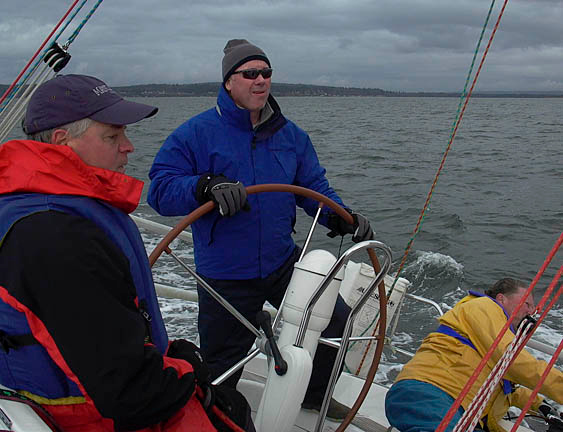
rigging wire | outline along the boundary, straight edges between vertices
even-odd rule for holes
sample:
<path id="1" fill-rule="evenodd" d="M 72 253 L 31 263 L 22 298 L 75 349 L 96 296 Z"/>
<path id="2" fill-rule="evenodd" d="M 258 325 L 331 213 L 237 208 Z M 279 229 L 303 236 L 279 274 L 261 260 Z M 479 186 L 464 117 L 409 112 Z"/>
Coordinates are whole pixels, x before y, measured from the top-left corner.
<path id="1" fill-rule="evenodd" d="M 464 413 L 457 423 L 454 428 L 454 432 L 459 432 L 467 430 L 473 430 L 477 424 L 486 405 L 492 396 L 494 388 L 498 385 L 512 361 L 525 343 L 526 335 L 532 328 L 536 324 L 536 320 L 530 319 L 522 322 L 514 338 L 498 361 Z"/>
<path id="2" fill-rule="evenodd" d="M 11 85 L 0 99 L 0 105 L 4 101 L 9 93 L 10 93 L 21 77 L 29 67 L 33 61 L 44 47 L 58 28 L 70 13 L 75 6 L 79 0 L 74 0 L 74 2 L 63 16 L 59 21 L 55 27 L 47 37 L 17 77 Z"/>
<path id="3" fill-rule="evenodd" d="M 44 50 L 41 56 L 36 61 L 32 68 L 27 73 L 19 83 L 20 77 L 27 69 L 29 65 L 37 55 L 44 45 L 50 40 L 51 36 L 60 24 L 60 22 L 55 28 L 40 47 L 36 53 L 31 59 L 14 82 L 12 92 L 8 89 L 0 101 L 0 113 L 7 108 L 11 100 L 15 98 L 18 92 L 36 70 L 41 63 L 41 62 L 52 48 L 59 38 L 82 8 L 88 0 L 82 0 L 82 3 L 75 9 L 73 13 L 68 19 L 63 27 L 59 30 L 58 34 L 54 37 L 50 46 Z M 76 0 L 69 11 L 73 8 L 79 0 Z"/>
<path id="4" fill-rule="evenodd" d="M 58 71 L 67 63 L 70 58 L 69 54 L 62 54 L 62 50 L 60 53 L 54 54 L 54 58 L 53 63 L 46 64 L 38 74 L 33 83 L 35 84 L 22 87 L 24 90 L 22 95 L 17 99 L 17 103 L 13 104 L 10 110 L 4 113 L 2 121 L 0 124 L 0 142 L 4 141 L 5 138 L 10 132 L 18 121 L 23 118 L 25 109 L 28 102 L 34 92 L 36 87 L 51 77 L 52 70 L 48 68 L 51 64 L 54 71 Z"/>
<path id="5" fill-rule="evenodd" d="M 50 41 L 52 36 L 75 7 L 79 0 L 75 0 L 71 6 L 45 40 L 0 100 L 0 114 L 2 118 L 0 124 L 0 142 L 4 140 L 16 124 L 24 115 L 25 107 L 37 87 L 62 69 L 70 61 L 70 56 L 67 52 L 70 45 L 76 38 L 103 0 L 98 0 L 75 29 L 62 47 L 57 44 L 58 39 L 88 0 L 82 0 L 81 4 L 67 20 L 50 45 L 37 60 L 33 67 L 25 76 L 20 84 L 20 79 L 45 45 Z M 39 66 L 43 60 L 46 64 L 40 71 Z M 3 112 L 10 106 L 10 111 Z M 33 75 L 33 79 L 29 78 Z"/>
<path id="6" fill-rule="evenodd" d="M 535 388 L 532 392 L 528 401 L 522 410 L 520 415 L 516 421 L 514 426 L 511 430 L 511 432 L 515 432 L 523 420 L 525 415 L 530 408 L 541 387 L 547 378 L 550 371 L 553 367 L 555 363 L 563 349 L 563 338 L 558 347 L 554 353 L 549 363 L 537 384 Z M 563 283 L 559 289 L 557 293 L 551 301 L 547 308 L 545 313 L 550 310 L 554 303 L 561 294 L 563 290 Z M 563 267 L 561 268 L 559 274 L 561 274 Z"/>
<path id="7" fill-rule="evenodd" d="M 495 0 L 492 0 L 485 22 L 482 29 L 467 77 L 465 83 L 452 127 L 448 144 L 444 153 L 440 164 L 421 212 L 418 219 L 411 238 L 406 246 L 404 254 L 391 289 L 393 289 L 403 269 L 415 238 L 420 230 L 422 226 L 425 215 L 429 208 L 430 202 L 440 175 L 452 146 L 462 119 L 483 65 L 505 9 L 509 0 L 505 0 L 494 27 L 472 82 L 469 92 L 467 92 L 467 86 L 469 82 L 485 31 L 495 4 Z"/>
<path id="8" fill-rule="evenodd" d="M 506 351 L 481 387 L 468 408 L 455 427 L 454 432 L 466 430 L 473 430 L 477 423 L 486 405 L 492 394 L 494 388 L 500 381 L 512 363 L 525 346 L 535 330 L 541 323 L 547 314 L 553 304 L 559 297 L 563 289 L 563 285 L 552 300 L 550 306 L 545 309 L 537 322 L 530 320 L 526 325 L 530 328 L 522 330 L 522 325 L 511 344 Z M 531 395 L 528 401 L 529 405 L 522 410 L 522 419 L 531 405 L 539 389 L 547 377 L 547 375 L 551 369 L 549 365 L 544 372 L 541 379 L 536 386 L 536 393 Z M 547 299 L 563 273 L 563 266 L 554 278 L 548 290 L 544 295 L 543 300 Z M 551 359 L 553 363 L 556 361 L 563 345 L 562 344 Z"/>
<path id="9" fill-rule="evenodd" d="M 64 44 L 64 48 L 67 49 L 70 45 L 76 38 L 84 26 L 89 20 L 95 11 L 96 11 L 103 0 L 98 0 L 79 25 L 71 35 L 68 39 L 66 43 Z"/>
<path id="10" fill-rule="evenodd" d="M 422 226 L 425 215 L 429 207 L 431 199 L 439 177 L 453 143 L 455 136 L 476 82 L 495 33 L 506 4 L 508 0 L 506 0 L 481 60 L 479 67 L 475 76 L 469 92 L 467 92 L 467 87 L 470 81 L 477 56 L 495 4 L 496 0 L 492 0 L 474 52 L 472 60 L 460 98 L 454 121 L 451 129 L 449 141 L 429 192 L 413 233 L 406 247 L 405 252 L 387 296 L 390 297 L 393 291 L 403 269 L 415 238 Z M 372 341 L 369 340 L 364 351 L 356 373 L 360 371 L 371 347 Z M 365 334 L 379 318 L 379 313 L 360 335 L 364 336 Z M 376 324 L 371 335 L 373 337 L 377 330 L 378 324 Z M 352 342 L 350 348 L 356 343 Z M 391 333 L 390 338 L 394 334 Z"/>

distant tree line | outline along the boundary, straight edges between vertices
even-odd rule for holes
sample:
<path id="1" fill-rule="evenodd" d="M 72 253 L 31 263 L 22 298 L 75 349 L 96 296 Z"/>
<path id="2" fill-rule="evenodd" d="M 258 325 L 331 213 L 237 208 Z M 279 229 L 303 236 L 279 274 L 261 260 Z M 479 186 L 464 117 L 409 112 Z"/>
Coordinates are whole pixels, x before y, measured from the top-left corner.
<path id="1" fill-rule="evenodd" d="M 119 87 L 114 87 L 118 92 L 125 96 L 180 96 L 184 97 L 195 96 L 216 96 L 221 84 L 217 82 L 210 83 L 188 84 L 156 84 L 138 85 Z M 337 87 L 297 84 L 272 83 L 271 92 L 277 96 L 379 96 L 394 95 L 394 93 L 379 89 L 369 88 L 359 88 Z"/>
<path id="2" fill-rule="evenodd" d="M 450 92 L 398 92 L 388 91 L 376 88 L 337 87 L 301 84 L 272 83 L 271 92 L 276 96 L 303 96 L 334 97 L 359 96 L 372 97 L 376 96 L 397 97 L 460 97 L 460 93 Z M 189 84 L 152 84 L 115 87 L 118 92 L 125 96 L 180 96 L 184 97 L 195 96 L 216 96 L 221 83 L 217 82 Z M 472 97 L 555 97 L 563 97 L 563 92 L 548 92 L 544 93 L 536 92 L 484 92 L 472 94 Z"/>
<path id="3" fill-rule="evenodd" d="M 337 87 L 300 84 L 272 83 L 272 93 L 276 96 L 315 96 L 319 97 L 338 96 L 361 96 L 372 97 L 376 96 L 397 97 L 459 97 L 460 93 L 448 92 L 395 92 L 374 88 Z M 188 84 L 143 84 L 114 87 L 120 94 L 126 97 L 185 97 L 206 96 L 215 97 L 221 84 L 217 81 L 208 83 Z M 501 97 L 506 98 L 510 97 L 521 98 L 556 97 L 563 97 L 563 92 L 481 92 L 475 93 L 471 97 Z M 9 86 L 0 84 L 0 95 L 6 91 Z"/>

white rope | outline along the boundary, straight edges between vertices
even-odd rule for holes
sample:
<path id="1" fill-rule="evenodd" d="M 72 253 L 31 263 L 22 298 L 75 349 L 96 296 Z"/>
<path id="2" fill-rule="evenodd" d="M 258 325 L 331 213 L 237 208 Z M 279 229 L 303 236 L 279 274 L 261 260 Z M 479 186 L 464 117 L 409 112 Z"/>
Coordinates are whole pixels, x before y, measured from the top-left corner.
<path id="1" fill-rule="evenodd" d="M 54 72 L 46 63 L 41 70 L 36 75 L 32 82 L 25 87 L 23 94 L 16 99 L 12 99 L 12 101 L 17 100 L 17 102 L 7 105 L 6 108 L 10 107 L 10 109 L 5 112 L 0 125 L 0 142 L 3 142 L 18 122 L 23 118 L 27 104 L 38 86 L 53 76 Z"/>
<path id="2" fill-rule="evenodd" d="M 56 72 L 64 67 L 70 58 L 70 55 L 54 60 L 49 58 L 49 53 L 53 53 L 54 46 L 57 46 L 61 52 L 66 54 L 70 45 L 97 9 L 103 0 L 98 0 L 82 21 L 73 32 L 62 48 L 56 43 L 58 39 L 72 21 L 88 0 L 83 0 L 66 22 L 55 37 L 51 39 L 51 44 L 36 61 L 34 65 L 12 90 L 5 100 L 2 97 L 2 104 L 0 104 L 0 142 L 3 142 L 16 124 L 23 118 L 27 104 L 31 96 L 37 87 L 48 79 L 52 78 Z M 38 67 L 45 61 L 42 70 Z M 23 91 L 24 95 L 20 96 Z M 6 110 L 10 107 L 10 111 Z"/>

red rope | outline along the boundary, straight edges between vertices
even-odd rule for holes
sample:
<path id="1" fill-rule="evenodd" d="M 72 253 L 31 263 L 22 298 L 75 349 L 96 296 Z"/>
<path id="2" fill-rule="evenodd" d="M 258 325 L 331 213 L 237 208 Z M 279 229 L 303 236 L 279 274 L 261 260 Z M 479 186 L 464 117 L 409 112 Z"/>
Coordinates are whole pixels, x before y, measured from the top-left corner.
<path id="1" fill-rule="evenodd" d="M 530 408 L 541 387 L 547 378 L 548 375 L 554 364 L 558 358 L 563 349 L 563 338 L 551 359 L 544 372 L 537 385 L 533 391 L 529 399 L 511 430 L 511 432 L 515 432 L 523 420 L 525 415 Z M 563 284 L 559 290 L 563 289 Z"/>
<path id="2" fill-rule="evenodd" d="M 521 308 L 546 269 L 563 242 L 563 232 L 562 232 L 534 279 L 504 326 L 494 341 L 489 350 L 471 376 L 463 388 L 460 394 L 453 404 L 436 430 L 436 432 L 443 432 L 449 424 L 455 413 L 458 409 L 462 402 L 493 353 L 502 338 L 512 323 L 516 314 Z M 547 312 L 546 309 L 537 324 L 539 324 Z M 532 336 L 530 332 L 527 339 Z"/>
<path id="3" fill-rule="evenodd" d="M 74 2 L 67 11 L 57 24 L 32 57 L 14 81 L 6 91 L 0 99 L 0 104 L 5 100 L 17 83 L 22 76 L 26 71 L 37 56 L 50 39 L 55 32 L 70 13 L 79 1 L 80 0 L 75 0 Z"/>
<path id="4" fill-rule="evenodd" d="M 536 309 L 538 313 L 543 311 L 542 306 L 543 308 L 543 306 L 547 300 L 547 297 L 552 294 L 550 293 L 553 291 L 558 280 L 561 275 L 561 268 L 559 272 L 556 276 L 555 276 L 552 282 L 549 286 L 545 294 L 542 298 L 542 299 L 536 308 Z M 553 304 L 553 299 L 545 309 L 547 310 L 551 309 L 551 308 Z"/>
<path id="5" fill-rule="evenodd" d="M 355 375 L 359 375 L 361 370 L 363 366 L 363 364 L 371 347 L 372 341 L 374 340 L 369 340 L 367 345 L 364 351 L 360 362 L 355 373 Z M 379 319 L 378 319 L 371 335 L 371 337 L 375 337 L 375 335 L 378 330 L 379 325 L 380 323 Z"/>
<path id="6" fill-rule="evenodd" d="M 515 359 L 519 354 L 531 338 L 535 331 L 543 321 L 548 312 L 559 297 L 560 297 L 563 286 L 553 298 L 547 308 L 543 312 L 529 333 L 525 335 L 525 337 L 517 349 L 513 354 L 511 359 L 507 367 L 507 369 L 511 366 Z M 544 294 L 543 299 L 547 298 L 553 290 L 553 288 L 557 283 L 563 273 L 563 265 L 554 278 L 550 285 L 550 289 Z M 533 402 L 533 401 L 537 392 L 531 396 L 529 400 L 529 404 L 522 412 L 522 419 Z M 468 418 L 465 425 L 460 425 L 462 430 L 468 426 L 472 419 Z M 539 391 L 545 379 L 545 378 L 534 387 Z M 483 386 L 487 385 L 493 379 L 490 375 Z M 498 362 L 491 375 L 497 371 L 500 366 Z M 481 395 L 476 402 L 481 403 L 485 395 Z M 558 356 L 556 352 L 554 362 Z M 545 374 L 547 378 L 548 370 Z M 456 429 L 461 429 L 456 426 Z"/>
<path id="7" fill-rule="evenodd" d="M 479 390 L 476 396 L 454 429 L 456 431 L 473 430 L 478 420 L 474 417 L 480 416 L 491 396 L 490 389 L 490 385 L 496 380 L 495 386 L 500 381 L 516 357 L 523 348 L 527 342 L 526 331 L 532 333 L 538 325 L 527 323 L 518 329 L 515 339 L 509 347 L 512 351 L 509 359 L 506 352 L 499 360 Z M 504 368 L 502 376 L 498 377 L 498 372 Z M 508 359 L 508 364 L 505 363 Z"/>
<path id="8" fill-rule="evenodd" d="M 501 366 L 500 362 L 497 363 L 477 394 L 475 399 L 464 416 L 461 423 L 457 425 L 454 430 L 465 430 L 470 426 L 473 420 L 471 416 L 475 415 L 478 411 L 477 407 L 481 404 L 486 404 L 488 400 L 486 392 L 482 392 L 482 389 L 489 385 Z M 559 297 L 563 288 L 563 286 L 554 297 L 549 304 L 528 334 L 524 335 L 523 341 L 520 341 L 518 347 L 514 352 L 510 361 L 506 367 L 506 371 L 510 367 L 516 358 L 530 339 L 537 328 L 543 321 L 548 312 Z M 557 273 L 543 297 L 545 299 L 550 295 L 563 273 L 563 265 Z M 536 385 L 536 389 L 539 391 L 545 379 Z M 530 406 L 535 396 L 533 394 L 529 400 Z M 524 416 L 529 408 L 529 406 L 522 412 Z M 521 337 L 522 335 L 519 330 L 516 337 Z M 558 354 L 556 354 L 554 359 L 557 359 Z"/>

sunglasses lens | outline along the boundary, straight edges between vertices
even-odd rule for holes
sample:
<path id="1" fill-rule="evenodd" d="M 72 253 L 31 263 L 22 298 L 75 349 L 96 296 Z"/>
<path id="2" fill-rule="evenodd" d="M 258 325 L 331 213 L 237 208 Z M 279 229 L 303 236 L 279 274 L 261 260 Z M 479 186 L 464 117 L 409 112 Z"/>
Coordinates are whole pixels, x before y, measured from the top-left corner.
<path id="1" fill-rule="evenodd" d="M 273 69 L 271 68 L 266 68 L 261 70 L 255 69 L 251 69 L 240 71 L 245 79 L 254 80 L 260 75 L 261 75 L 266 79 L 270 78 L 272 75 Z"/>
<path id="2" fill-rule="evenodd" d="M 245 79 L 248 79 L 253 80 L 257 78 L 260 72 L 259 70 L 255 69 L 248 69 L 250 70 L 246 70 L 242 71 L 242 74 Z"/>

